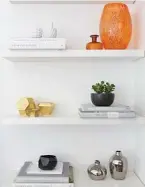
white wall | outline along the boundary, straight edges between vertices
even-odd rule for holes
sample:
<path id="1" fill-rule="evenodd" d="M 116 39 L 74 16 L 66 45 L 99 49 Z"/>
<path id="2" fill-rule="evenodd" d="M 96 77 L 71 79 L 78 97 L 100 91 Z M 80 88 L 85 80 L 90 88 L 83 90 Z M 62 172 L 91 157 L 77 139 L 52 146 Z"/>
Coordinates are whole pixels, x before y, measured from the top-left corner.
<path id="1" fill-rule="evenodd" d="M 38 63 L 20 63 L 15 64 L 1 59 L 0 69 L 1 83 L 1 106 L 2 104 L 1 112 L 2 116 L 9 115 L 16 115 L 15 103 L 20 97 L 27 96 L 31 96 L 39 100 L 52 101 L 56 103 L 56 114 L 61 115 L 72 114 L 77 113 L 77 109 L 82 102 L 88 102 L 90 99 L 91 85 L 100 79 L 108 80 L 116 84 L 116 101 L 133 106 L 134 104 L 134 94 L 133 85 L 134 87 L 133 74 L 134 70 L 131 62 L 118 61 L 112 62 L 103 61 L 97 62 L 75 62 L 70 62 Z M 2 172 L 0 176 L 9 175 L 9 171 L 18 167 L 26 160 L 30 160 L 37 159 L 41 153 L 51 153 L 55 154 L 62 160 L 68 160 L 77 168 L 81 164 L 90 165 L 94 160 L 99 158 L 107 166 L 108 160 L 115 150 L 121 149 L 128 158 L 129 162 L 129 169 L 133 170 L 135 158 L 136 135 L 136 131 L 134 127 L 127 126 L 115 127 L 111 126 L 95 127 L 90 126 L 86 127 L 70 127 L 22 126 L 1 126 L 0 139 L 1 152 L 0 156 Z M 0 0 L 0 21 L 1 25 L 0 46 L 1 53 L 7 49 L 8 41 L 11 36 L 31 36 L 31 32 L 37 27 L 42 27 L 46 33 L 46 37 L 52 21 L 58 29 L 58 36 L 68 38 L 68 47 L 74 49 L 83 49 L 89 40 L 89 35 L 93 33 L 98 33 L 98 29 L 99 21 L 103 6 L 101 5 L 13 5 L 5 0 Z M 133 22 L 135 17 L 135 5 L 129 5 L 132 14 Z M 132 41 L 131 47 L 134 45 L 134 41 Z"/>
<path id="2" fill-rule="evenodd" d="M 142 58 L 139 62 L 134 64 L 134 71 L 135 89 L 135 106 L 136 110 L 138 110 L 140 114 L 145 115 L 145 100 L 144 96 L 145 92 L 144 85 L 145 81 L 144 78 L 145 60 L 143 59 Z M 144 33 L 145 29 L 145 19 L 144 21 L 145 15 L 144 9 L 145 7 L 145 3 L 137 3 L 137 17 L 136 15 L 138 22 L 138 26 L 140 29 L 138 31 L 139 42 L 139 46 L 143 49 L 145 49 L 145 37 Z M 140 20 L 142 21 L 139 21 Z"/>
<path id="3" fill-rule="evenodd" d="M 141 114 L 145 116 L 145 96 L 144 98 L 145 92 L 144 86 L 145 84 L 144 74 L 145 66 L 145 61 L 143 58 L 142 60 L 135 64 L 135 72 L 134 70 L 135 76 L 135 109 Z M 139 127 L 137 133 L 137 137 L 136 156 L 136 160 L 135 169 L 137 174 L 143 182 L 144 184 L 145 182 L 145 167 L 144 169 L 145 161 L 145 151 L 144 147 L 145 135 L 145 129 L 144 125 L 140 126 Z M 142 20 L 139 24 L 140 31 L 138 36 L 141 38 L 143 39 L 141 41 L 140 39 L 140 44 L 141 48 L 145 49 L 145 38 L 144 34 L 145 28 L 145 11 L 144 13 L 145 4 L 143 3 L 138 3 L 137 8 L 138 16 L 137 14 L 138 20 Z"/>
<path id="4" fill-rule="evenodd" d="M 142 127 L 141 125 L 137 133 L 137 137 L 136 156 L 135 171 L 138 176 L 142 181 L 144 184 L 145 182 L 145 167 L 144 169 L 145 161 L 145 151 L 144 147 L 145 135 L 145 128 L 143 124 Z"/>

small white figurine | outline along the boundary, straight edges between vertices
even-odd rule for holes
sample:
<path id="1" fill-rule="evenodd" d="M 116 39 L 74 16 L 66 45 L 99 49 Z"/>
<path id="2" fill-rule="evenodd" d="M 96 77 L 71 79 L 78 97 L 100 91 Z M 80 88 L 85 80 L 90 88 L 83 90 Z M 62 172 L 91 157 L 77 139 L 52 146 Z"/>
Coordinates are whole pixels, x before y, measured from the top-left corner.
<path id="1" fill-rule="evenodd" d="M 32 38 L 44 38 L 44 36 L 43 29 L 41 28 L 37 28 L 35 32 L 32 33 Z M 48 38 L 56 38 L 57 36 L 57 30 L 58 29 L 54 28 L 53 23 L 52 21 L 52 24 L 50 32 Z"/>
<path id="2" fill-rule="evenodd" d="M 57 30 L 58 29 L 54 28 L 53 23 L 52 21 L 52 25 L 50 34 L 49 38 L 56 38 L 57 36 Z"/>
<path id="3" fill-rule="evenodd" d="M 32 38 L 42 38 L 43 36 L 43 29 L 41 28 L 37 28 L 35 32 L 32 33 Z"/>

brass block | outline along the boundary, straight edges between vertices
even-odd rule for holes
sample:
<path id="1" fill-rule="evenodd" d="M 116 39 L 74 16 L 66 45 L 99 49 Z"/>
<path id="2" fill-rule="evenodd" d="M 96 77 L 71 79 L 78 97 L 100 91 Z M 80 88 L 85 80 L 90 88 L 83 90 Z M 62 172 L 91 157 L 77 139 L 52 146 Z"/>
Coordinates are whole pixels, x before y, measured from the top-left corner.
<path id="1" fill-rule="evenodd" d="M 49 116 L 51 115 L 55 106 L 55 104 L 53 103 L 47 102 L 49 103 L 39 103 L 38 106 L 39 107 L 38 114 L 40 117 L 44 117 Z"/>
<path id="2" fill-rule="evenodd" d="M 38 109 L 33 109 L 31 110 L 19 110 L 19 113 L 21 117 L 37 117 L 38 115 L 38 111 L 37 113 Z"/>
<path id="3" fill-rule="evenodd" d="M 38 109 L 33 109 L 31 110 L 27 110 L 27 115 L 30 117 L 38 117 L 38 111 L 37 113 Z"/>
<path id="4" fill-rule="evenodd" d="M 28 117 L 27 112 L 23 110 L 19 110 L 19 113 L 21 117 Z"/>
<path id="5" fill-rule="evenodd" d="M 36 109 L 37 108 L 35 102 L 33 98 L 21 98 L 17 103 L 17 109 L 20 110 L 29 110 Z"/>

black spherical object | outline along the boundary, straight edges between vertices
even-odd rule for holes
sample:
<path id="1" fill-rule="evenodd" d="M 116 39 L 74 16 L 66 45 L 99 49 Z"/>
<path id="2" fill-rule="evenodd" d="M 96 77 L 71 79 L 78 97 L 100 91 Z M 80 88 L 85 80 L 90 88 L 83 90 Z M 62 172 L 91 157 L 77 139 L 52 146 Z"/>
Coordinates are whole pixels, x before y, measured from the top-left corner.
<path id="1" fill-rule="evenodd" d="M 38 165 L 41 170 L 52 170 L 56 167 L 57 163 L 57 157 L 53 155 L 41 155 L 38 162 Z"/>
<path id="2" fill-rule="evenodd" d="M 96 106 L 109 106 L 114 102 L 115 94 L 111 93 L 99 93 L 101 94 L 95 93 L 91 93 L 91 99 L 92 103 Z"/>

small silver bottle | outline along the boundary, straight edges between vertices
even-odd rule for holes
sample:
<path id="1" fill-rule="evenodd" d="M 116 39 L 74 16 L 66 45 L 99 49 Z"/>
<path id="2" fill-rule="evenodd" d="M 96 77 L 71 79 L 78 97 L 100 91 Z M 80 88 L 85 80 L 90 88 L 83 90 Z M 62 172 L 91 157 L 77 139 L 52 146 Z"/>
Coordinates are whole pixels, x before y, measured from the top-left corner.
<path id="1" fill-rule="evenodd" d="M 125 179 L 125 178 L 127 174 L 128 167 L 128 163 L 126 157 L 123 156 L 121 151 L 116 151 L 115 155 L 112 156 L 109 163 L 109 167 L 112 178 L 116 180 L 121 180 Z"/>
<path id="2" fill-rule="evenodd" d="M 107 171 L 105 167 L 101 165 L 99 160 L 96 160 L 94 164 L 90 165 L 88 169 L 88 173 L 89 177 L 93 180 L 104 180 L 107 174 Z"/>

